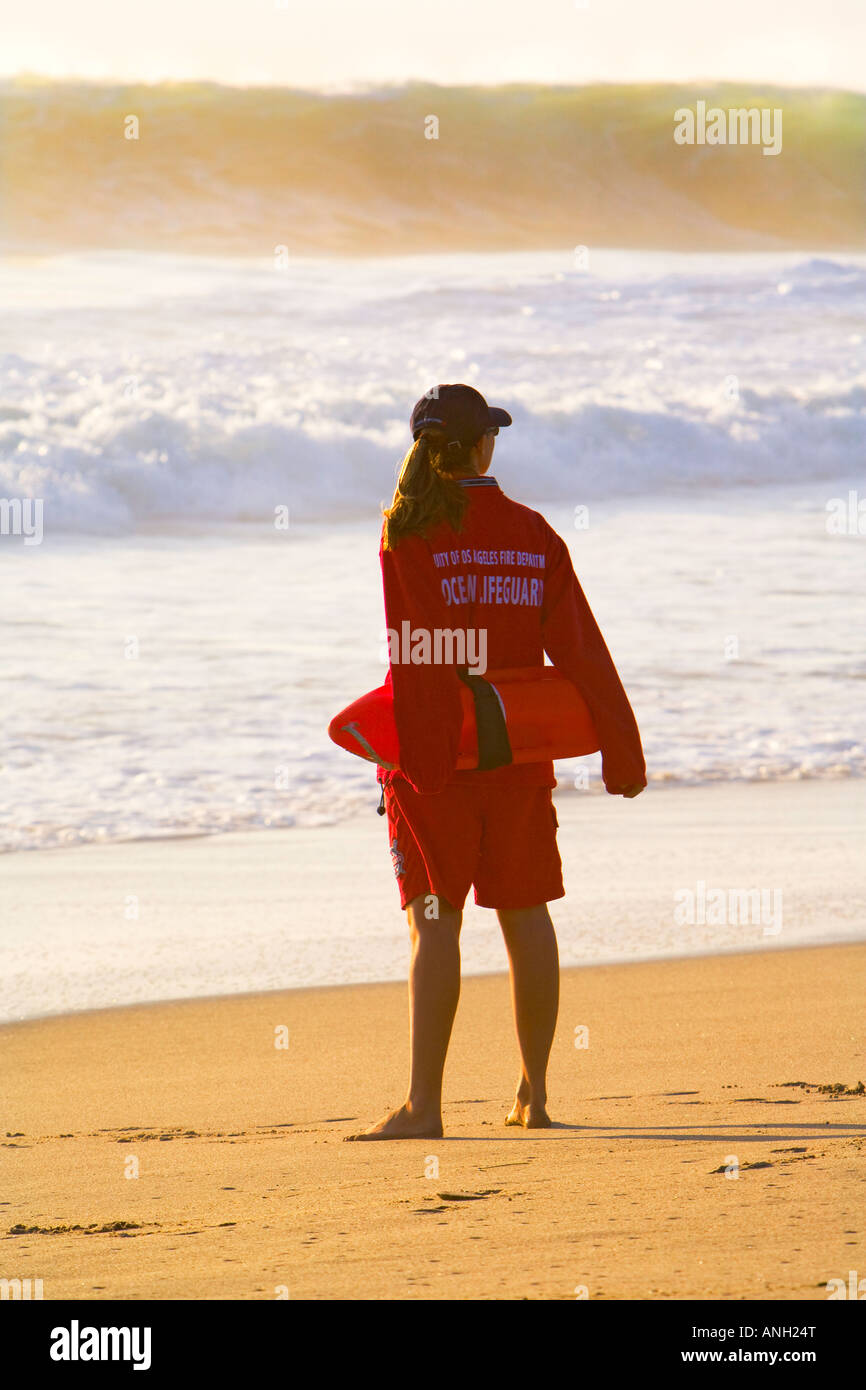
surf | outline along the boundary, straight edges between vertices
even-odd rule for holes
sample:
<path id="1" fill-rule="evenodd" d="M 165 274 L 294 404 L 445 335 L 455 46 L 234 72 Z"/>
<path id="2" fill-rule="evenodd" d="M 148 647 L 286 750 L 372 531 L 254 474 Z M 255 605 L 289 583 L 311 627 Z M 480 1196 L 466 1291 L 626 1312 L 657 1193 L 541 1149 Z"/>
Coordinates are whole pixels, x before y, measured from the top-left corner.
<path id="1" fill-rule="evenodd" d="M 866 189 L 862 177 L 862 133 L 866 125 L 866 94 L 734 84 L 444 87 L 420 83 L 334 94 L 275 87 L 230 87 L 212 83 L 117 84 L 16 78 L 0 82 L 4 247 L 26 253 L 102 247 L 249 255 L 275 252 L 344 256 L 591 246 L 728 250 L 810 247 L 824 250 L 861 248 L 866 220 Z M 676 111 L 705 108 L 784 110 L 785 159 L 766 161 L 745 147 L 706 148 L 675 143 Z"/>

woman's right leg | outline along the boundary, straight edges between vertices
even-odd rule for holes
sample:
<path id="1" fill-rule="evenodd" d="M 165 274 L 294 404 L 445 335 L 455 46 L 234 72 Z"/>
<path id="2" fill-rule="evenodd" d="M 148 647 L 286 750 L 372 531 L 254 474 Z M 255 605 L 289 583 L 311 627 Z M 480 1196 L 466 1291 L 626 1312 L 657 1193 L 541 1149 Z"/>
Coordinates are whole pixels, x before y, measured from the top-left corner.
<path id="1" fill-rule="evenodd" d="M 559 999 L 559 965 L 557 944 L 553 926 L 546 903 L 523 909 L 498 909 L 497 913 L 508 952 L 515 1023 L 522 1063 L 522 1072 L 514 1105 L 506 1120 L 506 1124 L 535 1128 L 549 1127 L 551 1122 L 547 1112 L 546 1072 L 557 1020 Z"/>
<path id="2" fill-rule="evenodd" d="M 460 952 L 459 941 L 462 913 L 441 896 L 421 895 L 408 902 L 406 911 L 411 935 L 412 954 L 409 975 L 410 1071 L 407 1098 L 403 1105 L 365 1132 L 349 1138 L 360 1140 L 381 1140 L 442 1136 L 441 1108 L 443 1075 L 447 1051 L 460 993 Z M 435 907 L 435 915 L 427 915 Z"/>

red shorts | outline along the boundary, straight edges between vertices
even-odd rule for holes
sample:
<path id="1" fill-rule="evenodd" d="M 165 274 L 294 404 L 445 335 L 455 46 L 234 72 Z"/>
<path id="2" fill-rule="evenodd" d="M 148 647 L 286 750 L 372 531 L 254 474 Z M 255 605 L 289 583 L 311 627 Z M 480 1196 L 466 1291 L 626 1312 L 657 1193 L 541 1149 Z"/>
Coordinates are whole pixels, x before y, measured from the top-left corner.
<path id="1" fill-rule="evenodd" d="M 453 783 L 437 794 L 418 794 L 404 777 L 394 773 L 384 785 L 389 845 L 403 909 L 418 895 L 440 895 L 458 910 L 463 907 L 470 886 L 474 884 L 476 904 L 489 908 L 521 908 L 535 906 L 564 896 L 561 861 L 556 842 L 557 819 L 550 787 L 518 786 L 510 788 Z"/>

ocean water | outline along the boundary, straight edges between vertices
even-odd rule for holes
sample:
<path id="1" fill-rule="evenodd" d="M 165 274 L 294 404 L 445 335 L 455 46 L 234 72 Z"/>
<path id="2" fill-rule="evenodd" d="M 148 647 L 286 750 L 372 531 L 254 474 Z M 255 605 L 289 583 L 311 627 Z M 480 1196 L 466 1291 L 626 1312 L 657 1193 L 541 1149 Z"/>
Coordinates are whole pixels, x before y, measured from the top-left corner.
<path id="1" fill-rule="evenodd" d="M 284 244 L 292 254 L 352 255 L 529 249 L 584 245 L 719 251 L 862 247 L 866 215 L 863 132 L 866 127 L 866 94 L 736 83 L 460 86 L 451 88 L 421 83 L 336 93 L 198 83 L 118 84 L 19 77 L 0 81 L 0 180 L 4 193 L 0 245 L 32 253 L 89 248 L 259 254 Z M 781 148 L 768 158 L 760 144 L 682 145 L 674 141 L 675 113 L 700 101 L 708 108 L 779 110 Z"/>
<path id="2" fill-rule="evenodd" d="M 371 767 L 331 746 L 324 731 L 331 714 L 384 676 L 383 625 L 377 556 L 380 503 L 390 497 L 413 402 L 435 381 L 468 380 L 511 411 L 515 427 L 499 435 L 492 471 L 509 494 L 541 509 L 570 543 L 576 567 L 633 701 L 654 782 L 862 778 L 866 770 L 862 701 L 866 671 L 866 519 L 857 510 L 866 493 L 866 259 L 846 255 L 762 254 L 719 256 L 566 251 L 358 260 L 226 258 L 109 251 L 6 260 L 0 272 L 0 498 L 42 504 L 42 542 L 0 535 L 3 655 L 0 677 L 0 847 L 7 850 L 281 826 L 337 824 L 377 800 Z M 557 767 L 563 796 L 573 789 L 579 760 Z M 600 790 L 597 757 L 588 761 L 591 793 Z"/>

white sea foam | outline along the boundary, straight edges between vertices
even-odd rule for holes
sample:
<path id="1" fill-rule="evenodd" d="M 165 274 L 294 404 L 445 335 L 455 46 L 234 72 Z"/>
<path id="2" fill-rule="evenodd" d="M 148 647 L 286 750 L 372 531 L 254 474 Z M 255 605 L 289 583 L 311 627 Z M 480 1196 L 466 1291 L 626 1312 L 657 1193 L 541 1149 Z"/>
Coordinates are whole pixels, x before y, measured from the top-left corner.
<path id="1" fill-rule="evenodd" d="M 62 257 L 4 268 L 0 288 L 8 306 L 0 345 L 0 495 L 44 498 L 46 531 L 116 532 L 175 521 L 262 520 L 283 504 L 300 520 L 368 515 L 392 488 L 395 467 L 407 444 L 407 417 L 415 398 L 438 380 L 468 380 L 510 409 L 516 425 L 500 442 L 501 471 L 542 501 L 664 494 L 729 486 L 839 477 L 860 465 L 866 453 L 866 262 L 785 256 L 688 257 L 599 252 L 580 271 L 569 254 L 464 256 L 359 262 L 295 260 L 282 272 L 265 263 L 120 254 Z"/>

